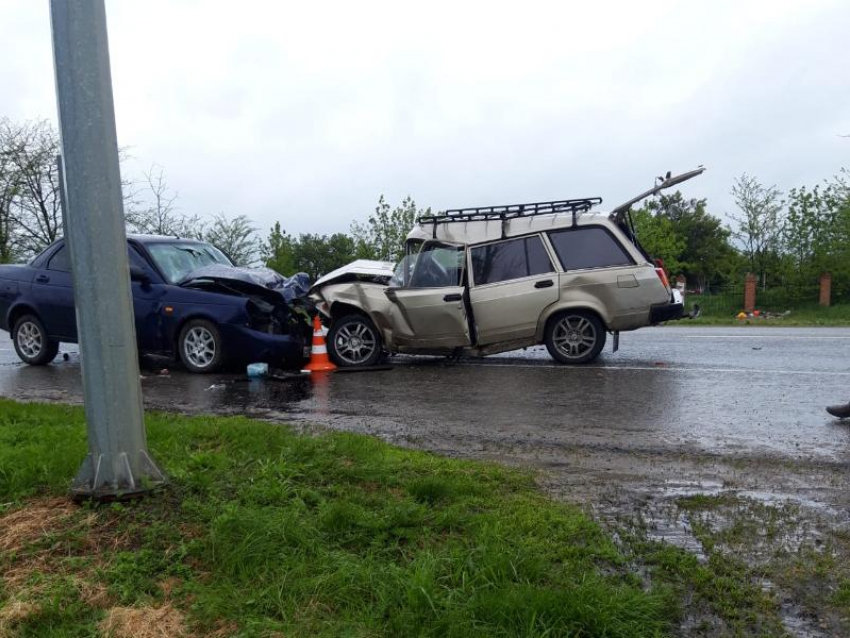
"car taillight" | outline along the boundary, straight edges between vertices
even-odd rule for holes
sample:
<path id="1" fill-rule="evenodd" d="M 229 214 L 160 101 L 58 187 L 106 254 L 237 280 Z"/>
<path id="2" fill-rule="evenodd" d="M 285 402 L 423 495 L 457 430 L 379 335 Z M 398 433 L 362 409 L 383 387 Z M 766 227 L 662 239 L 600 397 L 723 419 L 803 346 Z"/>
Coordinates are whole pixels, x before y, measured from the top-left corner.
<path id="1" fill-rule="evenodd" d="M 670 286 L 668 278 L 664 268 L 658 267 L 655 271 L 665 288 L 669 290 Z"/>

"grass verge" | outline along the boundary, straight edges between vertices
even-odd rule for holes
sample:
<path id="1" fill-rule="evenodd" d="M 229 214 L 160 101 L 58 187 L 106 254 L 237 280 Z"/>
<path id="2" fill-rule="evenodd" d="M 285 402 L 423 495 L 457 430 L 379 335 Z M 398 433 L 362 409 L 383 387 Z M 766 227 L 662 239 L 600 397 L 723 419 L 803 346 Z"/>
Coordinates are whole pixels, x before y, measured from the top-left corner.
<path id="1" fill-rule="evenodd" d="M 84 416 L 77 407 L 0 402 L 0 636 L 123 636 L 172 635 L 317 636 L 547 636 L 606 637 L 662 635 L 681 614 L 674 588 L 659 583 L 651 587 L 634 575 L 629 562 L 600 527 L 576 507 L 555 503 L 539 494 L 530 475 L 489 464 L 459 461 L 393 447 L 372 438 L 347 434 L 299 435 L 284 427 L 240 418 L 186 417 L 151 413 L 147 420 L 151 452 L 171 476 L 171 486 L 155 496 L 128 505 L 80 506 L 69 504 L 63 496 L 85 453 Z"/>
<path id="2" fill-rule="evenodd" d="M 850 304 L 839 304 L 828 307 L 822 307 L 815 305 L 791 308 L 789 315 L 782 316 L 771 315 L 767 318 L 751 318 L 740 320 L 736 318 L 736 314 L 741 311 L 740 306 L 734 306 L 735 310 L 713 308 L 707 303 L 701 303 L 702 312 L 697 319 L 688 319 L 677 322 L 670 322 L 666 325 L 677 326 L 704 325 L 732 326 L 785 327 L 843 327 L 850 326 Z M 693 303 L 702 302 L 696 297 L 686 297 L 686 308 L 690 309 Z"/>

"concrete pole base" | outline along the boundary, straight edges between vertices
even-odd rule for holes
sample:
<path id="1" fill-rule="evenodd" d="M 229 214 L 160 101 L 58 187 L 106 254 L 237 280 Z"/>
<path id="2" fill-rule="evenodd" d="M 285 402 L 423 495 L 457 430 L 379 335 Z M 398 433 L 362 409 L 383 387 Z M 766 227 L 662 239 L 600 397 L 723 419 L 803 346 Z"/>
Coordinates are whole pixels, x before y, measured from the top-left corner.
<path id="1" fill-rule="evenodd" d="M 166 476 L 145 450 L 139 450 L 135 465 L 138 469 L 134 472 L 126 452 L 122 452 L 111 458 L 106 454 L 100 454 L 96 461 L 90 452 L 86 457 L 71 487 L 71 495 L 76 500 L 92 500 L 103 501 L 124 500 L 139 497 L 163 486 L 167 481 Z"/>

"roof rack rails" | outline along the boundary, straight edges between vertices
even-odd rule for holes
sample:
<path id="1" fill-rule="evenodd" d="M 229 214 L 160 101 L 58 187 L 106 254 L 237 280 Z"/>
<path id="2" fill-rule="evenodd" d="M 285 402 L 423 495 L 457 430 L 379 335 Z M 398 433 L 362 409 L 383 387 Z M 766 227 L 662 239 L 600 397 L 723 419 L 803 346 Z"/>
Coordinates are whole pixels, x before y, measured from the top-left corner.
<path id="1" fill-rule="evenodd" d="M 428 215 L 418 218 L 418 223 L 446 223 L 474 221 L 502 220 L 537 215 L 567 212 L 586 212 L 603 201 L 600 197 L 521 204 L 451 209 L 438 214 Z"/>
<path id="2" fill-rule="evenodd" d="M 561 213 L 572 213 L 574 226 L 577 215 L 588 211 L 594 206 L 602 203 L 602 197 L 574 199 L 511 205 L 449 209 L 441 213 L 418 217 L 417 222 L 421 224 L 433 223 L 434 227 L 434 237 L 436 237 L 436 229 L 438 224 L 443 224 L 476 221 L 502 221 L 502 235 L 505 236 L 506 226 L 505 222 L 511 219 L 541 215 Z"/>

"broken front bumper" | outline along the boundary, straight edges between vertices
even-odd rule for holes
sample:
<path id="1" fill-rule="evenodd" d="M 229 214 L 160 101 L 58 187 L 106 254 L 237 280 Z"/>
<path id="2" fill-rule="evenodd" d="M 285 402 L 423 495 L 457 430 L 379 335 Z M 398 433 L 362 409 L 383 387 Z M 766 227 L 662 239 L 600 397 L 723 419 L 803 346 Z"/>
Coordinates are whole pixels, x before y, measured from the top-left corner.
<path id="1" fill-rule="evenodd" d="M 671 299 L 668 303 L 652 306 L 650 312 L 650 324 L 653 325 L 667 321 L 681 320 L 684 315 L 684 302 L 682 294 L 677 290 L 674 289 L 671 293 Z"/>

